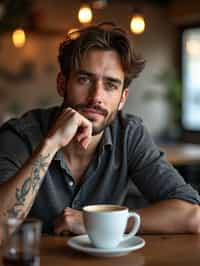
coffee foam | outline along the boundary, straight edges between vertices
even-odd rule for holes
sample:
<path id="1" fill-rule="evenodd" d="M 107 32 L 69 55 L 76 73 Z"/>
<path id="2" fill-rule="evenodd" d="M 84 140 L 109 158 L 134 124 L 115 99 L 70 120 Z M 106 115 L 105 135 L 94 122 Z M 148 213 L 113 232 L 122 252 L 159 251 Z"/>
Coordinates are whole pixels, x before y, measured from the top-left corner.
<path id="1" fill-rule="evenodd" d="M 118 205 L 91 205 L 83 207 L 83 211 L 92 212 L 107 212 L 118 211 L 122 211 L 127 209 L 127 207 Z"/>

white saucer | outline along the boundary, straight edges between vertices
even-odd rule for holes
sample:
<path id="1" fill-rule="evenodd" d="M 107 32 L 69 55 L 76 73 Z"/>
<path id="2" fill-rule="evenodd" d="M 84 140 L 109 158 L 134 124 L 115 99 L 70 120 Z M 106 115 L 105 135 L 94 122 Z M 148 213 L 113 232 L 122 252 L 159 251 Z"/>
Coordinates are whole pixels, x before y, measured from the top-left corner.
<path id="1" fill-rule="evenodd" d="M 142 248 L 145 244 L 145 241 L 141 237 L 135 236 L 132 238 L 119 244 L 116 248 L 110 249 L 103 249 L 94 247 L 89 239 L 87 235 L 82 235 L 78 236 L 75 236 L 68 240 L 67 245 L 76 250 L 81 251 L 94 256 L 101 256 L 105 257 L 120 256 L 125 255 L 132 251 Z"/>

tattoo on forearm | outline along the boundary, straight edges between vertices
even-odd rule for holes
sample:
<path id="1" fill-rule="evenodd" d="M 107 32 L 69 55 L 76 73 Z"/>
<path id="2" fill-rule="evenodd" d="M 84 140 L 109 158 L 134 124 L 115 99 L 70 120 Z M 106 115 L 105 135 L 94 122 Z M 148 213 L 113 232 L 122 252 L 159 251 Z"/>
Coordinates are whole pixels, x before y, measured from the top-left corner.
<path id="1" fill-rule="evenodd" d="M 19 217 L 19 212 L 20 212 L 15 206 L 11 208 L 8 210 L 8 217 Z"/>
<path id="2" fill-rule="evenodd" d="M 31 188 L 32 178 L 30 177 L 28 177 L 23 184 L 20 190 L 18 187 L 16 190 L 16 204 L 14 205 L 19 206 L 21 206 L 19 205 L 23 206 L 26 199 L 26 196 L 29 192 Z"/>
<path id="3" fill-rule="evenodd" d="M 51 155 L 47 154 L 49 155 L 45 156 L 40 155 L 33 165 L 31 172 L 31 174 L 24 182 L 21 187 L 22 188 L 16 188 L 16 201 L 13 207 L 9 209 L 8 210 L 7 212 L 9 217 L 18 217 L 23 218 L 27 212 L 22 208 L 20 208 L 24 206 L 26 199 L 27 196 L 31 190 L 32 188 L 32 193 L 36 192 L 39 188 L 42 181 L 41 177 L 44 173 L 46 170 L 48 166 L 48 162 L 46 161 L 49 157 Z M 28 211 L 30 209 L 32 205 L 32 201 L 31 201 L 28 207 Z"/>
<path id="4" fill-rule="evenodd" d="M 33 192 L 37 189 L 40 184 L 40 171 L 45 172 L 46 169 L 48 165 L 49 164 L 45 161 L 48 159 L 49 155 L 43 157 L 40 155 L 39 159 L 34 163 L 31 176 L 32 176 L 32 190 Z"/>

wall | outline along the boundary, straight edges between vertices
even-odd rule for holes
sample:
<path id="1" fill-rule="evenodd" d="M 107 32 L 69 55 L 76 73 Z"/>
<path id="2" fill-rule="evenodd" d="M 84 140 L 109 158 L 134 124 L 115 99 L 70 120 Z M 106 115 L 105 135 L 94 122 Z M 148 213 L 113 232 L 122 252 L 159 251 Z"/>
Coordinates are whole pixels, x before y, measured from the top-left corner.
<path id="1" fill-rule="evenodd" d="M 165 84 L 160 83 L 158 80 L 158 76 L 164 72 L 170 70 L 173 66 L 174 31 L 174 27 L 169 21 L 167 12 L 162 8 L 146 6 L 145 13 L 147 20 L 147 25 L 145 33 L 140 36 L 133 36 L 133 42 L 135 42 L 136 50 L 141 52 L 144 56 L 147 62 L 144 71 L 138 79 L 132 82 L 132 87 L 130 91 L 130 97 L 127 103 L 126 109 L 129 111 L 140 115 L 153 135 L 159 135 L 168 125 L 169 119 L 168 104 L 163 96 L 166 91 Z M 148 94 L 152 97 L 148 99 Z"/>
<path id="2" fill-rule="evenodd" d="M 172 2 L 171 0 L 170 10 L 169 14 L 170 14 L 171 21 L 172 21 L 178 25 L 189 24 L 198 22 L 199 24 L 200 18 L 200 1 L 198 0 L 189 0 L 191 1 L 185 0 L 173 0 Z"/>
<path id="3" fill-rule="evenodd" d="M 29 34 L 26 46 L 21 49 L 17 49 L 12 46 L 9 33 L 2 38 L 0 46 L 0 109 L 4 112 L 15 112 L 21 113 L 28 109 L 36 107 L 45 106 L 60 103 L 60 100 L 56 93 L 56 74 L 58 70 L 57 59 L 57 50 L 59 42 L 62 38 L 62 34 L 53 36 L 38 34 Z M 164 84 L 160 84 L 155 77 L 173 65 L 173 37 L 174 29 L 173 24 L 169 21 L 166 9 L 155 6 L 146 5 L 143 10 L 147 21 L 146 32 L 140 36 L 131 35 L 136 51 L 144 56 L 147 62 L 145 69 L 139 78 L 133 81 L 130 87 L 129 98 L 125 108 L 126 111 L 140 115 L 153 135 L 159 135 L 162 130 L 168 125 L 169 118 L 168 107 L 164 99 L 160 97 L 165 89 Z M 57 0 L 56 5 L 54 0 L 44 0 L 37 3 L 37 8 L 43 12 L 41 27 L 43 29 L 58 29 L 61 31 L 73 27 L 78 27 L 80 26 L 77 20 L 77 14 L 80 2 L 76 0 L 72 1 Z M 113 21 L 128 29 L 132 6 L 131 1 L 111 1 L 106 9 L 102 10 L 96 10 L 94 22 L 97 23 L 104 21 Z M 149 92 L 153 97 L 148 99 Z"/>

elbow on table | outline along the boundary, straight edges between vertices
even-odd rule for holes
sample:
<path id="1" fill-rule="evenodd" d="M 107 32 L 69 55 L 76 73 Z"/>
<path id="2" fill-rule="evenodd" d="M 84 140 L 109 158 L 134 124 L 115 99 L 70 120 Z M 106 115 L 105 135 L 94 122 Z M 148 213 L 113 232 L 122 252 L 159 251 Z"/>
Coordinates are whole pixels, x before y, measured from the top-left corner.
<path id="1" fill-rule="evenodd" d="M 200 206 L 198 205 L 194 205 L 190 213 L 189 212 L 189 217 L 188 222 L 189 220 L 188 226 L 188 230 L 191 234 L 192 233 L 200 234 Z"/>

